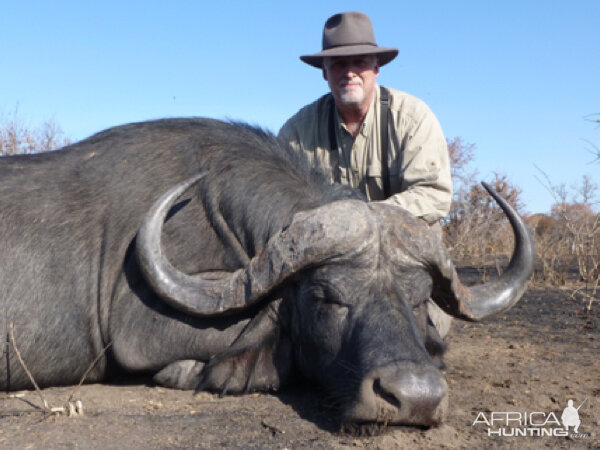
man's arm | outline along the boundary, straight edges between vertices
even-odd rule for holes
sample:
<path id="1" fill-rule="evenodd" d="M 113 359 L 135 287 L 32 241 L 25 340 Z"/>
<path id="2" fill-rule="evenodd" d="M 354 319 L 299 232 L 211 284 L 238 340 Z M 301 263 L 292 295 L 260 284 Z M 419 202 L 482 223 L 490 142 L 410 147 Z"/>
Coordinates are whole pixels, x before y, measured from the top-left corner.
<path id="1" fill-rule="evenodd" d="M 435 222 L 449 213 L 452 199 L 452 185 L 448 151 L 446 141 L 441 128 L 437 119 L 425 104 L 421 103 L 417 109 L 418 113 L 408 118 L 404 117 L 400 114 L 391 114 L 394 118 L 396 129 L 405 130 L 398 138 L 404 141 L 395 143 L 400 148 L 399 175 L 401 182 L 401 192 L 390 196 L 385 202 L 398 205 L 403 207 L 413 214 L 429 222 Z"/>
<path id="2" fill-rule="evenodd" d="M 280 129 L 278 134 L 278 138 L 289 144 L 297 151 L 301 149 L 301 141 L 297 131 L 294 127 L 291 118 Z"/>

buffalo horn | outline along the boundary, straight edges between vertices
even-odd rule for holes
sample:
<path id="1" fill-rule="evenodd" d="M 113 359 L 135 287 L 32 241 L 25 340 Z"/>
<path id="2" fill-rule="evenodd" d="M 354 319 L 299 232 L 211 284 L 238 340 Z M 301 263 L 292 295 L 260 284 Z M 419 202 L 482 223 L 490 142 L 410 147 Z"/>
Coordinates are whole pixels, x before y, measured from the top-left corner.
<path id="1" fill-rule="evenodd" d="M 500 277 L 487 283 L 469 288 L 461 283 L 455 270 L 448 257 L 444 257 L 436 265 L 439 272 L 434 278 L 434 286 L 432 294 L 433 300 L 447 313 L 463 320 L 478 321 L 509 309 L 521 298 L 527 287 L 528 281 L 534 271 L 535 259 L 535 246 L 533 237 L 528 227 L 515 209 L 486 183 L 481 183 L 500 206 L 509 219 L 515 238 L 514 250 L 508 266 Z"/>
<path id="2" fill-rule="evenodd" d="M 161 196 L 147 212 L 136 238 L 136 250 L 139 266 L 145 278 L 159 296 L 176 309 L 197 316 L 208 316 L 243 310 L 255 303 L 283 281 L 300 270 L 324 261 L 350 258 L 373 239 L 373 224 L 365 203 L 351 200 L 339 202 L 305 212 L 296 213 L 289 226 L 273 236 L 264 248 L 251 259 L 246 266 L 233 272 L 221 272 L 218 277 L 214 272 L 195 275 L 189 275 L 178 270 L 166 259 L 161 247 L 162 225 L 170 208 L 180 196 L 204 175 L 198 175 L 177 185 Z M 352 218 L 347 217 L 350 211 Z"/>

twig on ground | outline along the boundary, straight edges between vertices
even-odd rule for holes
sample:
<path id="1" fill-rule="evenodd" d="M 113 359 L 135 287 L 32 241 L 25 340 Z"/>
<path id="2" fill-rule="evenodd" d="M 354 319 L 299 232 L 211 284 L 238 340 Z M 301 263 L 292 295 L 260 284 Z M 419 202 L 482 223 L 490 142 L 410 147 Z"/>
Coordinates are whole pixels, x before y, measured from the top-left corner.
<path id="1" fill-rule="evenodd" d="M 68 398 L 67 403 L 70 406 L 71 402 L 80 388 L 91 371 L 95 366 L 100 359 L 105 353 L 112 344 L 110 341 L 100 352 L 95 358 L 84 373 L 79 383 Z"/>
<path id="2" fill-rule="evenodd" d="M 66 414 L 69 416 L 75 416 L 84 414 L 81 400 L 73 401 L 73 400 L 78 391 L 91 371 L 112 344 L 112 342 L 108 343 L 94 359 L 86 370 L 81 378 L 79 383 L 75 388 L 69 397 L 64 406 L 52 407 L 48 404 L 32 374 L 27 367 L 17 346 L 14 336 L 14 326 L 12 320 L 9 324 L 9 334 L 10 340 L 18 360 L 40 397 L 43 404 L 43 409 L 27 400 L 21 395 L 14 394 L 10 397 L 18 398 L 33 407 L 36 411 L 10 411 L 0 414 L 0 415 L 20 415 L 32 412 L 41 412 L 45 414 Z"/>
<path id="3" fill-rule="evenodd" d="M 10 339 L 16 355 L 22 367 L 32 383 L 39 395 L 43 403 L 45 411 L 50 411 L 50 408 L 46 400 L 31 373 L 28 369 L 24 361 L 21 356 L 20 352 L 16 344 L 14 336 L 14 326 L 12 320 L 9 324 L 9 333 Z"/>

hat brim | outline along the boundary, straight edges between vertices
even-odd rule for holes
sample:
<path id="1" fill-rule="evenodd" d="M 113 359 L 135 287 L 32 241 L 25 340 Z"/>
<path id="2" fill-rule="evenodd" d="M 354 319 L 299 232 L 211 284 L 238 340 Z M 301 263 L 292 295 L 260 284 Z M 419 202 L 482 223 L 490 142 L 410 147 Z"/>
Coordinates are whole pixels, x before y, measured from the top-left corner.
<path id="1" fill-rule="evenodd" d="M 381 47 L 370 45 L 353 45 L 333 47 L 312 55 L 304 55 L 299 58 L 304 62 L 316 68 L 322 68 L 322 62 L 325 57 L 348 56 L 374 54 L 378 56 L 380 66 L 383 66 L 393 60 L 399 53 L 398 49 Z"/>

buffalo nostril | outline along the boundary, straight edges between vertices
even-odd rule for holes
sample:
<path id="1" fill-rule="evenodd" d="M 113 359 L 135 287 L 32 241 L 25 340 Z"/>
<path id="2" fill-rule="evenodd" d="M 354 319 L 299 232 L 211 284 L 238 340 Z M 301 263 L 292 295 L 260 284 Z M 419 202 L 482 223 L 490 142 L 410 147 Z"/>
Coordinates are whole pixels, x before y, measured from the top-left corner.
<path id="1" fill-rule="evenodd" d="M 399 398 L 392 392 L 388 391 L 382 387 L 381 380 L 380 378 L 376 378 L 373 383 L 373 391 L 375 395 L 381 398 L 391 405 L 398 409 L 402 408 L 401 407 L 401 402 Z"/>
<path id="2" fill-rule="evenodd" d="M 381 406 L 388 405 L 384 408 L 391 408 L 396 411 L 393 413 L 399 422 L 429 426 L 440 422 L 446 408 L 447 400 L 447 385 L 443 376 L 435 367 L 420 367 L 408 364 L 403 366 L 380 368 L 371 380 L 373 396 L 379 401 Z"/>
<path id="3" fill-rule="evenodd" d="M 442 374 L 433 365 L 423 366 L 411 363 L 400 363 L 378 368 L 364 378 L 355 402 L 348 410 L 344 417 L 345 422 L 362 423 L 375 422 L 379 423 L 430 426 L 440 424 L 447 406 L 447 384 Z"/>

